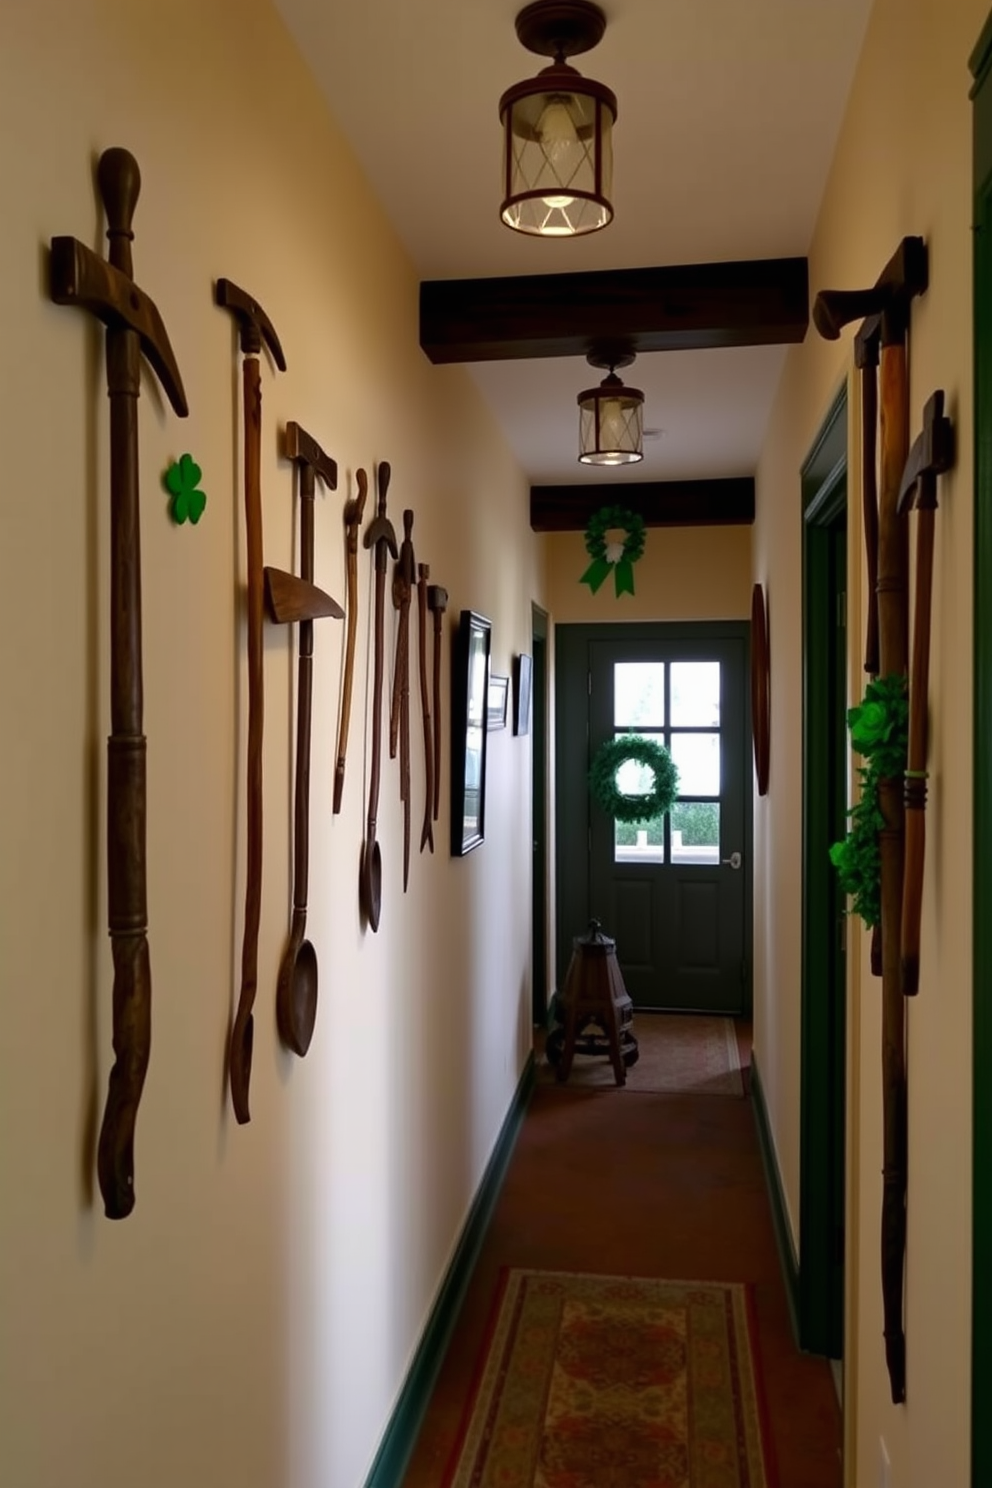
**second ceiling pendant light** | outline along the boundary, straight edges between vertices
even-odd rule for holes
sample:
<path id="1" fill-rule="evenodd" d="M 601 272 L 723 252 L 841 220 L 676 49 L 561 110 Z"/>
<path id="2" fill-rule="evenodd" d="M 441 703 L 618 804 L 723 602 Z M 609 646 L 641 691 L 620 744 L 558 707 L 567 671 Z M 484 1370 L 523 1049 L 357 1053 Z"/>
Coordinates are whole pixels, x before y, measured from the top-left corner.
<path id="1" fill-rule="evenodd" d="M 635 463 L 643 459 L 643 391 L 626 386 L 616 374 L 615 368 L 630 366 L 635 359 L 633 352 L 611 349 L 589 352 L 587 359 L 591 366 L 608 369 L 608 374 L 598 386 L 581 392 L 577 400 L 580 412 L 579 459 L 581 463 L 609 467 Z"/>

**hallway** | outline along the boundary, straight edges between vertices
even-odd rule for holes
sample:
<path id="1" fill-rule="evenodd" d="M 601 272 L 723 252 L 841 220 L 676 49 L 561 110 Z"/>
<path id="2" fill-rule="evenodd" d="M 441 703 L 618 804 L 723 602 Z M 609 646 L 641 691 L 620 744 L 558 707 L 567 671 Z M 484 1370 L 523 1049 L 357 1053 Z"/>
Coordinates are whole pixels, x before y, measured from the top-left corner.
<path id="1" fill-rule="evenodd" d="M 405 1488 L 440 1488 L 470 1388 L 501 1267 L 511 1266 L 751 1283 L 759 1331 L 759 1361 L 771 1431 L 769 1481 L 780 1488 L 839 1488 L 841 1481 L 841 1418 L 828 1363 L 798 1353 L 794 1345 L 749 1097 L 660 1095 L 627 1090 L 596 1093 L 541 1084 L 534 1091 L 495 1211 L 405 1479 Z"/>

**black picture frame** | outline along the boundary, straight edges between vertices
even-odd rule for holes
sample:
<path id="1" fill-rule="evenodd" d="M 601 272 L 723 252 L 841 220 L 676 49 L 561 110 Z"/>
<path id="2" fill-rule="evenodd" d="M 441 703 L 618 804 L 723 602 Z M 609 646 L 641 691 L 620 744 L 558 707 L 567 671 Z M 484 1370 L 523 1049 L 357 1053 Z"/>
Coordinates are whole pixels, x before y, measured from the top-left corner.
<path id="1" fill-rule="evenodd" d="M 509 683 L 508 677 L 490 673 L 487 701 L 487 730 L 491 731 L 505 728 L 507 723 Z"/>
<path id="2" fill-rule="evenodd" d="M 518 736 L 527 735 L 530 730 L 532 675 L 532 657 L 525 653 L 521 653 L 514 658 L 513 669 L 513 733 Z"/>
<path id="3" fill-rule="evenodd" d="M 483 842 L 485 830 L 485 802 L 487 718 L 491 641 L 491 624 L 487 618 L 471 610 L 462 610 L 454 640 L 452 671 L 451 788 L 451 856 L 464 856 Z"/>

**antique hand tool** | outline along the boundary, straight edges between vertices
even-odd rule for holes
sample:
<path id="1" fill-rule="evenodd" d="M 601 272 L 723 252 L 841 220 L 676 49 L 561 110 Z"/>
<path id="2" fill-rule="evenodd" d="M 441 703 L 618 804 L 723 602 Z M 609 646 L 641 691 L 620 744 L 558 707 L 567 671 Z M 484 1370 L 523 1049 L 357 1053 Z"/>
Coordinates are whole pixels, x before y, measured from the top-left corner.
<path id="1" fill-rule="evenodd" d="M 299 622 L 294 848 L 293 910 L 290 937 L 279 967 L 276 1004 L 278 1029 L 284 1044 L 301 1057 L 306 1054 L 312 1037 L 317 1008 L 318 970 L 316 953 L 310 941 L 304 938 L 307 919 L 309 791 L 312 693 L 313 619 L 328 616 L 343 618 L 342 606 L 313 584 L 314 560 L 314 500 L 317 475 L 332 491 L 337 485 L 337 465 L 298 423 L 290 421 L 286 425 L 285 453 L 299 468 L 299 491 L 301 506 L 300 577 L 268 566 L 264 571 L 270 613 L 277 623 Z"/>
<path id="2" fill-rule="evenodd" d="M 866 563 L 866 596 L 867 614 L 864 671 L 874 680 L 879 670 L 878 607 L 878 495 L 876 466 L 878 414 L 878 372 L 881 317 L 876 315 L 864 321 L 856 334 L 854 344 L 854 362 L 861 375 L 861 432 L 862 502 Z M 873 976 L 882 977 L 881 926 L 877 923 L 872 929 L 870 947 L 870 968 Z"/>
<path id="3" fill-rule="evenodd" d="M 264 595 L 260 465 L 261 461 L 261 384 L 259 359 L 263 337 L 279 370 L 286 371 L 286 361 L 273 325 L 255 300 L 231 281 L 221 277 L 215 285 L 216 303 L 232 312 L 238 324 L 243 364 L 244 436 L 244 471 L 247 565 L 248 730 L 247 753 L 247 865 L 240 996 L 230 1042 L 230 1086 L 236 1119 L 241 1125 L 250 1121 L 249 1093 L 253 1040 L 253 1005 L 257 988 L 257 959 L 262 877 L 262 752 L 264 723 L 263 640 Z"/>
<path id="4" fill-rule="evenodd" d="M 938 389 L 925 405 L 923 433 L 915 440 L 904 472 L 899 495 L 899 512 L 908 513 L 916 490 L 915 508 L 918 514 L 916 552 L 916 593 L 914 614 L 907 769 L 904 790 L 906 847 L 902 905 L 901 956 L 904 995 L 916 995 L 919 987 L 919 955 L 925 845 L 925 814 L 927 791 L 927 721 L 934 531 L 937 502 L 937 477 L 951 468 L 954 461 L 954 431 L 950 420 L 943 414 L 944 392 Z"/>
<path id="5" fill-rule="evenodd" d="M 381 724 L 383 676 L 385 576 L 389 553 L 395 559 L 398 554 L 395 532 L 386 515 L 386 504 L 391 468 L 384 460 L 378 467 L 378 511 L 364 534 L 364 546 L 375 550 L 374 645 L 372 748 L 367 827 L 360 872 L 360 901 L 363 912 L 373 932 L 378 931 L 381 906 L 381 854 L 376 834 L 381 758 Z"/>
<path id="6" fill-rule="evenodd" d="M 346 534 L 347 572 L 347 629 L 338 746 L 333 795 L 333 813 L 337 814 L 341 811 L 345 773 L 345 763 L 350 716 L 358 604 L 358 575 L 357 558 L 358 538 L 367 496 L 367 477 L 364 469 L 360 468 L 355 472 L 358 496 L 346 504 L 344 511 Z"/>
<path id="7" fill-rule="evenodd" d="M 439 815 L 441 756 L 441 660 L 443 615 L 448 605 L 448 593 L 442 586 L 430 585 L 427 592 L 427 604 L 433 616 L 433 750 L 434 770 L 432 819 L 437 822 Z"/>
<path id="8" fill-rule="evenodd" d="M 434 762 L 427 655 L 427 595 L 430 570 L 427 564 L 418 564 L 418 634 L 420 690 L 423 727 L 426 783 L 424 816 L 420 846 L 421 853 L 427 845 L 434 852 L 432 817 L 434 789 Z"/>
<path id="9" fill-rule="evenodd" d="M 392 592 L 393 605 L 399 612 L 390 727 L 390 758 L 396 757 L 398 735 L 400 759 L 400 795 L 404 810 L 404 834 L 403 885 L 405 893 L 408 885 L 411 805 L 409 714 L 409 616 L 416 565 L 412 541 L 413 511 L 407 508 L 403 513 L 404 535 L 394 573 Z"/>
<path id="10" fill-rule="evenodd" d="M 897 512 L 900 486 L 908 452 L 908 381 L 906 347 L 911 301 L 928 288 L 927 250 L 922 238 L 906 237 L 872 289 L 852 292 L 826 291 L 817 296 L 812 316 L 819 332 L 829 339 L 837 339 L 844 324 L 863 317 L 879 316 L 881 433 L 877 576 L 880 677 L 905 675 L 908 655 L 908 527 Z M 886 826 L 880 833 L 881 871 L 883 1132 L 882 1278 L 885 1350 L 893 1403 L 905 1400 L 905 1337 L 903 1327 L 903 1285 L 906 1231 L 907 1143 L 907 1093 L 904 1004 L 901 963 L 901 926 L 904 859 L 904 815 L 901 782 L 893 779 L 880 782 L 879 805 Z"/>
<path id="11" fill-rule="evenodd" d="M 98 1177 L 108 1219 L 125 1218 L 134 1207 L 134 1130 L 150 1051 L 151 985 L 147 929 L 146 862 L 146 744 L 143 726 L 137 398 L 140 390 L 140 361 L 142 352 L 153 366 L 175 412 L 183 418 L 189 412 L 180 376 L 162 320 L 153 302 L 133 282 L 131 222 L 141 187 L 138 164 L 128 151 L 116 147 L 101 154 L 97 179 L 108 222 L 109 262 L 72 237 L 56 237 L 51 241 L 50 292 L 54 303 L 85 308 L 106 324 L 106 353 L 110 416 L 111 549 L 111 735 L 108 741 L 107 818 L 108 918 L 114 968 L 113 1003 L 113 1045 L 115 1054 L 98 1147 Z"/>

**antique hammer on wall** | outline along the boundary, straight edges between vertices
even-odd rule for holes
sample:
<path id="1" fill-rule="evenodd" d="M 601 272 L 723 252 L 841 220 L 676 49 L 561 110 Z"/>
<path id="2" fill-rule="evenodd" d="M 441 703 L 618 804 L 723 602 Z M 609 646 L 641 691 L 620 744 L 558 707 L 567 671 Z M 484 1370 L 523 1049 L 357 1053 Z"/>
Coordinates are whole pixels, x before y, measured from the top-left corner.
<path id="1" fill-rule="evenodd" d="M 106 324 L 106 355 L 110 416 L 111 552 L 111 735 L 108 742 L 107 820 L 108 914 L 114 969 L 113 1004 L 113 1044 L 115 1055 L 98 1147 L 98 1177 L 108 1219 L 125 1218 L 134 1207 L 134 1131 L 150 1050 L 151 977 L 147 932 L 146 861 L 146 744 L 143 727 L 137 398 L 140 390 L 140 354 L 151 363 L 177 415 L 186 417 L 188 409 L 179 371 L 160 315 L 151 299 L 133 282 L 131 223 L 141 184 L 137 162 L 127 150 L 115 147 L 100 155 L 98 183 L 108 223 L 109 262 L 74 237 L 60 236 L 51 241 L 50 292 L 54 303 L 83 307 Z"/>

